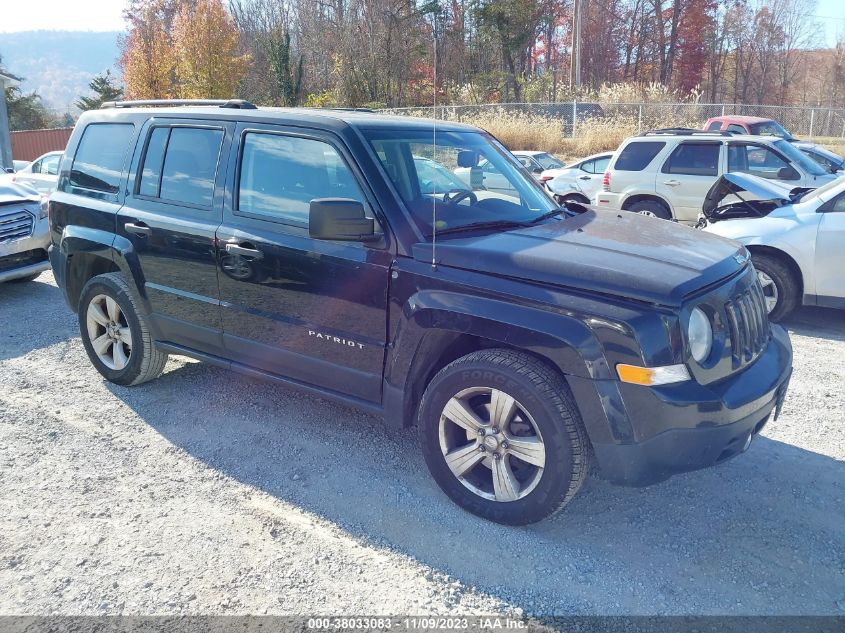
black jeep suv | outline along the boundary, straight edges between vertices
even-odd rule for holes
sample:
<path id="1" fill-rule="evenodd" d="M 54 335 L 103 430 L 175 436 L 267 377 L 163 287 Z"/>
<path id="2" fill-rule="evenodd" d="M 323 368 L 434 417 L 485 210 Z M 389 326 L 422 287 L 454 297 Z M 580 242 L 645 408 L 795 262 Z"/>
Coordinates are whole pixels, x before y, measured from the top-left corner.
<path id="1" fill-rule="evenodd" d="M 448 496 L 469 511 L 500 523 L 521 524 L 540 520 L 564 506 L 580 488 L 593 461 L 612 482 L 644 484 L 723 461 L 745 450 L 783 400 L 791 370 L 791 345 L 783 328 L 769 325 L 757 276 L 742 245 L 638 214 L 557 207 L 499 141 L 471 126 L 353 111 L 259 108 L 242 101 L 224 102 L 123 102 L 85 113 L 78 121 L 61 164 L 59 184 L 49 203 L 52 268 L 71 308 L 77 312 L 84 346 L 97 370 L 111 382 L 132 386 L 159 376 L 169 354 L 185 355 L 361 407 L 396 425 L 419 425 L 422 451 L 433 476 Z"/>

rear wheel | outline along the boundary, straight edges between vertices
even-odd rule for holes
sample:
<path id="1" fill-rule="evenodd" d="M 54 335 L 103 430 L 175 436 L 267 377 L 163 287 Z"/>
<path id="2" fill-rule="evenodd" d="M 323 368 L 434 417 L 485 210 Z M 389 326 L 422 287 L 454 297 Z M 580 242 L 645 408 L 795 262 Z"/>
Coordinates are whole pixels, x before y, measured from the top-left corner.
<path id="1" fill-rule="evenodd" d="M 796 308 L 800 298 L 800 285 L 793 272 L 788 265 L 778 258 L 762 254 L 752 254 L 752 260 L 762 289 L 770 321 L 778 321 L 784 318 Z"/>
<path id="2" fill-rule="evenodd" d="M 119 273 L 109 273 L 93 277 L 84 287 L 80 297 L 78 315 L 83 344 L 93 365 L 109 381 L 126 386 L 139 384 L 153 379 L 161 375 L 168 356 L 156 348 L 149 331 L 145 316 L 138 311 L 128 286 Z"/>
<path id="3" fill-rule="evenodd" d="M 420 406 L 420 431 L 423 454 L 433 477 L 444 492 L 461 507 L 491 521 L 514 525 L 536 522 L 560 510 L 571 500 L 585 479 L 588 468 L 588 440 L 572 397 L 562 376 L 528 354 L 502 349 L 478 351 L 456 360 L 438 373 L 427 388 Z"/>
<path id="4" fill-rule="evenodd" d="M 672 220 L 672 215 L 669 209 L 662 203 L 656 200 L 642 200 L 631 205 L 628 209 L 629 211 L 643 215 L 660 218 L 666 220 Z"/>

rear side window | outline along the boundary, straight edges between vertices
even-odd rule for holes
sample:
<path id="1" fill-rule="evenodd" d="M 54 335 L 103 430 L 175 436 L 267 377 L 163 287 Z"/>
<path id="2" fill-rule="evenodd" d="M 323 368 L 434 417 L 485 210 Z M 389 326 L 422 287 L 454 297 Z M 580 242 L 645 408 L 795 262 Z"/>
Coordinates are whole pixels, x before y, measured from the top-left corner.
<path id="1" fill-rule="evenodd" d="M 614 169 L 622 171 L 640 171 L 646 168 L 657 155 L 665 146 L 665 142 L 645 141 L 636 141 L 630 143 L 624 148 L 615 162 Z"/>
<path id="2" fill-rule="evenodd" d="M 365 202 L 364 197 L 352 172 L 334 147 L 326 142 L 314 139 L 274 134 L 249 132 L 244 136 L 238 192 L 238 211 L 264 216 L 284 222 L 300 224 L 308 222 L 311 200 L 319 198 L 345 198 Z"/>
<path id="3" fill-rule="evenodd" d="M 714 122 L 713 122 L 708 126 L 707 131 L 720 131 L 721 129 L 721 125 L 722 125 L 720 121 L 716 121 Z"/>
<path id="4" fill-rule="evenodd" d="M 141 195 L 207 208 L 212 205 L 217 167 L 224 133 L 222 129 L 183 127 L 156 127 L 151 130 L 137 192 Z"/>
<path id="5" fill-rule="evenodd" d="M 133 135 L 134 125 L 126 123 L 98 123 L 87 125 L 75 154 L 70 175 L 70 184 L 73 186 L 112 194 L 117 193 L 123 176 L 126 157 L 130 141 Z"/>
<path id="6" fill-rule="evenodd" d="M 661 172 L 665 173 L 704 176 L 717 176 L 720 151 L 720 144 L 714 143 L 682 143 L 673 151 L 664 165 Z"/>
<path id="7" fill-rule="evenodd" d="M 746 134 L 747 130 L 743 126 L 736 124 L 731 124 L 727 127 L 727 131 L 736 133 L 741 134 Z"/>

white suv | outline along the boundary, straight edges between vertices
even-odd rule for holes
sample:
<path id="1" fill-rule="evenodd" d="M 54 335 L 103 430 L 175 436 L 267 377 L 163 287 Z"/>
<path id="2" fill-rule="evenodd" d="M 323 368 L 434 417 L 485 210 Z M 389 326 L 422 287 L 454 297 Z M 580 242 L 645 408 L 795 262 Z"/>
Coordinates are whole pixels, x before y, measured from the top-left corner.
<path id="1" fill-rule="evenodd" d="M 719 176 L 728 172 L 742 172 L 765 178 L 783 181 L 791 187 L 816 188 L 836 178 L 789 143 L 781 138 L 686 130 L 670 129 L 651 132 L 627 139 L 618 149 L 604 175 L 602 190 L 595 196 L 595 204 L 600 207 L 627 210 L 657 217 L 691 223 L 697 221 L 705 197 Z"/>

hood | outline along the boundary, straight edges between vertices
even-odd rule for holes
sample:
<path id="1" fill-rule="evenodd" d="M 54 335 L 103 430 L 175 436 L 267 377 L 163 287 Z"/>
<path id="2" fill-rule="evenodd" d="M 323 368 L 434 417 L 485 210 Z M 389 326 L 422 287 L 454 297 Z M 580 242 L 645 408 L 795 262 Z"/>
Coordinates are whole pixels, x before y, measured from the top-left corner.
<path id="1" fill-rule="evenodd" d="M 40 202 L 41 196 L 39 192 L 27 185 L 12 182 L 8 183 L 0 184 L 0 205 L 24 202 Z"/>
<path id="2" fill-rule="evenodd" d="M 731 195 L 735 195 L 745 192 L 755 199 L 762 201 L 772 201 L 782 204 L 789 203 L 792 194 L 802 190 L 798 188 L 792 188 L 779 181 L 775 181 L 743 173 L 726 173 L 717 179 L 706 195 L 702 208 L 703 213 L 708 216 L 719 207 L 723 199 Z"/>
<path id="3" fill-rule="evenodd" d="M 436 242 L 436 260 L 439 265 L 593 292 L 616 295 L 660 305 L 679 306 L 686 295 L 734 274 L 747 265 L 744 247 L 736 243 L 671 222 L 627 212 L 606 211 L 589 208 L 585 213 L 551 223 L 470 238 L 452 238 Z M 414 258 L 430 263 L 432 257 L 430 242 L 414 246 Z"/>

